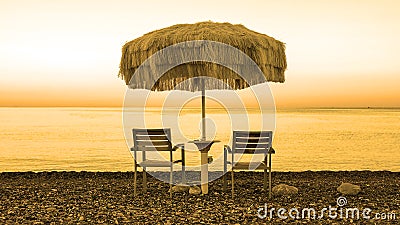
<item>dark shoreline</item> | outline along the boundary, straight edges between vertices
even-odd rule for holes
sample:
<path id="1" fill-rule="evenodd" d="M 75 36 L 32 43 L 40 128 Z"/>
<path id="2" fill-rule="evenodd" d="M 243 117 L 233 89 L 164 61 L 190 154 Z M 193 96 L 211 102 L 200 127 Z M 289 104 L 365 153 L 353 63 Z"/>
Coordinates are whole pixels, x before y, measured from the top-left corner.
<path id="1" fill-rule="evenodd" d="M 270 201 L 262 188 L 262 173 L 246 172 L 235 172 L 235 189 L 236 197 L 232 201 L 230 191 L 223 192 L 221 179 L 211 182 L 209 195 L 202 196 L 190 195 L 186 193 L 175 193 L 171 201 L 168 191 L 169 186 L 151 177 L 149 178 L 148 189 L 147 193 L 143 193 L 139 184 L 139 196 L 133 197 L 133 172 L 82 172 L 6 172 L 0 173 L 0 224 L 28 223 L 45 224 L 73 224 L 114 223 L 157 224 L 201 223 L 210 224 L 251 224 L 272 222 L 280 224 L 284 223 L 303 224 L 329 224 L 333 223 L 342 224 L 357 223 L 398 224 L 400 220 L 400 172 L 380 171 L 337 171 L 273 172 L 273 186 L 282 183 L 296 186 L 299 190 L 298 195 L 290 197 L 273 197 Z M 360 209 L 370 208 L 373 213 L 395 213 L 397 219 L 393 220 L 338 219 L 332 219 L 327 216 L 321 219 L 281 219 L 276 216 L 271 219 L 260 219 L 257 215 L 257 210 L 267 204 L 267 208 L 300 208 L 312 207 L 319 210 L 325 207 L 337 205 L 336 201 L 338 197 L 343 196 L 335 189 L 343 182 L 349 182 L 361 186 L 362 190 L 357 196 L 346 196 L 348 202 L 347 206 L 352 208 L 356 207 Z M 139 183 L 143 173 L 139 173 Z"/>

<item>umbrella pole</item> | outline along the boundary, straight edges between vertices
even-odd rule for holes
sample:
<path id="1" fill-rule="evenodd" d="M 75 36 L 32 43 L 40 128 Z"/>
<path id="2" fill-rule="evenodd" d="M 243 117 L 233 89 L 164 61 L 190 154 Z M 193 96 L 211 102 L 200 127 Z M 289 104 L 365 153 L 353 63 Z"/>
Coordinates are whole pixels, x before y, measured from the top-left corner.
<path id="1" fill-rule="evenodd" d="M 208 194 L 208 153 L 209 147 L 207 150 L 207 147 L 202 147 L 201 152 L 201 189 L 203 194 Z M 205 111 L 205 81 L 203 77 L 202 79 L 202 84 L 201 82 L 202 88 L 202 133 L 201 140 L 204 141 L 206 140 L 206 130 Z"/>
<path id="2" fill-rule="evenodd" d="M 202 134 L 201 138 L 202 140 L 206 140 L 206 129 L 205 112 L 205 82 L 203 78 L 202 81 Z"/>

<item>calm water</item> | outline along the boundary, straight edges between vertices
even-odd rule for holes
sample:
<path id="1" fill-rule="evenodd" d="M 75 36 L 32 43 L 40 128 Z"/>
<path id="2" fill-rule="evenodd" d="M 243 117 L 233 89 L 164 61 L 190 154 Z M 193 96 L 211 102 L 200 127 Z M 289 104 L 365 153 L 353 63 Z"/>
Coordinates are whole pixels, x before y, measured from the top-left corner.
<path id="1" fill-rule="evenodd" d="M 125 141 L 122 120 L 122 113 L 120 108 L 0 108 L 0 171 L 84 170 L 89 171 L 132 171 L 132 159 Z M 273 159 L 274 170 L 285 171 L 326 170 L 383 170 L 400 171 L 400 109 L 303 109 L 301 110 L 286 110 L 278 111 L 276 115 L 276 130 L 274 138 L 274 145 L 277 152 Z M 231 135 L 230 119 L 225 111 L 217 110 L 209 110 L 208 115 L 213 118 L 218 128 L 215 137 L 222 142 L 215 145 L 210 154 L 218 161 L 222 153 L 222 146 L 228 143 Z M 197 121 L 201 118 L 198 110 L 188 110 L 180 113 L 179 125 L 187 138 L 198 138 L 199 133 Z M 260 119 L 260 113 L 250 111 L 248 115 L 251 129 L 256 129 Z M 150 110 L 146 119 L 156 126 L 160 116 L 159 110 Z M 197 165 L 199 161 L 199 154 L 195 151 L 189 151 L 187 155 L 189 165 Z M 215 162 L 210 169 L 218 169 L 221 167 Z M 180 141 L 181 137 L 173 137 L 173 141 Z"/>

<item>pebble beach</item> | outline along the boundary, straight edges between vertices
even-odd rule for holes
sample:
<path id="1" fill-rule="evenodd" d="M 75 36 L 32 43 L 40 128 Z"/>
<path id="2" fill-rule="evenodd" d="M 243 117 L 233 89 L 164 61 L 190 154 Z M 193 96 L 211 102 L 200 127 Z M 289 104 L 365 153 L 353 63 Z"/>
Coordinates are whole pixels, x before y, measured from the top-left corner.
<path id="1" fill-rule="evenodd" d="M 147 192 L 143 192 L 141 185 L 142 172 L 138 176 L 138 196 L 133 195 L 133 172 L 6 172 L 0 173 L 0 224 L 187 224 L 263 224 L 267 223 L 286 224 L 400 224 L 400 172 L 378 171 L 343 171 L 337 172 L 325 171 L 313 172 L 306 172 L 273 172 L 272 187 L 281 184 L 287 184 L 298 188 L 298 194 L 289 196 L 274 196 L 269 200 L 267 192 L 262 190 L 263 174 L 256 172 L 235 172 L 235 195 L 233 199 L 229 188 L 230 180 L 228 175 L 228 191 L 224 192 L 222 179 L 218 179 L 210 183 L 208 195 L 194 195 L 187 192 L 179 193 L 174 193 L 171 200 L 169 193 L 169 185 L 149 176 Z M 270 209 L 292 209 L 313 208 L 318 212 L 324 208 L 338 207 L 338 197 L 345 197 L 346 203 L 342 208 L 357 208 L 361 211 L 366 208 L 371 209 L 368 219 L 364 218 L 331 218 L 327 214 L 319 218 L 292 218 L 286 213 L 286 218 L 280 218 L 275 212 L 270 218 Z M 361 186 L 361 192 L 356 195 L 343 196 L 336 188 L 343 182 L 347 182 Z M 375 217 L 378 213 L 379 218 Z"/>

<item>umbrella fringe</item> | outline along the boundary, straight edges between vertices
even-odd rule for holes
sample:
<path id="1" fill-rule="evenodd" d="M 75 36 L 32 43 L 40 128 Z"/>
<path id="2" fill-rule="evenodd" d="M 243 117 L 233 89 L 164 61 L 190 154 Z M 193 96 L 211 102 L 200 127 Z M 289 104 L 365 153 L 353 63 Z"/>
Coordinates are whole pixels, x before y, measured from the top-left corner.
<path id="1" fill-rule="evenodd" d="M 137 88 L 162 91 L 177 89 L 192 91 L 198 91 L 201 86 L 190 78 L 202 76 L 212 77 L 224 82 L 224 84 L 206 79 L 205 89 L 241 89 L 256 84 L 268 81 L 279 82 L 285 82 L 284 73 L 287 67 L 285 51 L 285 44 L 269 36 L 252 31 L 241 25 L 234 25 L 227 23 L 202 22 L 194 24 L 181 24 L 154 31 L 127 43 L 123 47 L 119 75 L 131 88 Z M 240 53 L 232 54 L 230 48 L 210 46 L 202 42 L 193 42 L 182 44 L 182 48 L 174 51 L 174 54 L 160 54 L 161 57 L 151 60 L 149 67 L 140 67 L 149 57 L 159 57 L 153 54 L 171 45 L 194 40 L 209 40 L 224 43 L 239 49 L 252 59 L 258 66 L 258 68 L 247 62 Z M 191 62 L 173 67 L 176 63 L 184 60 Z M 230 69 L 212 62 L 224 62 Z M 261 70 L 264 76 L 252 77 Z M 133 74 L 139 69 L 139 76 L 133 78 Z M 252 79 L 247 79 L 237 74 L 243 74 Z M 208 61 L 209 63 L 195 61 L 200 59 Z M 167 72 L 162 75 L 163 71 Z"/>

